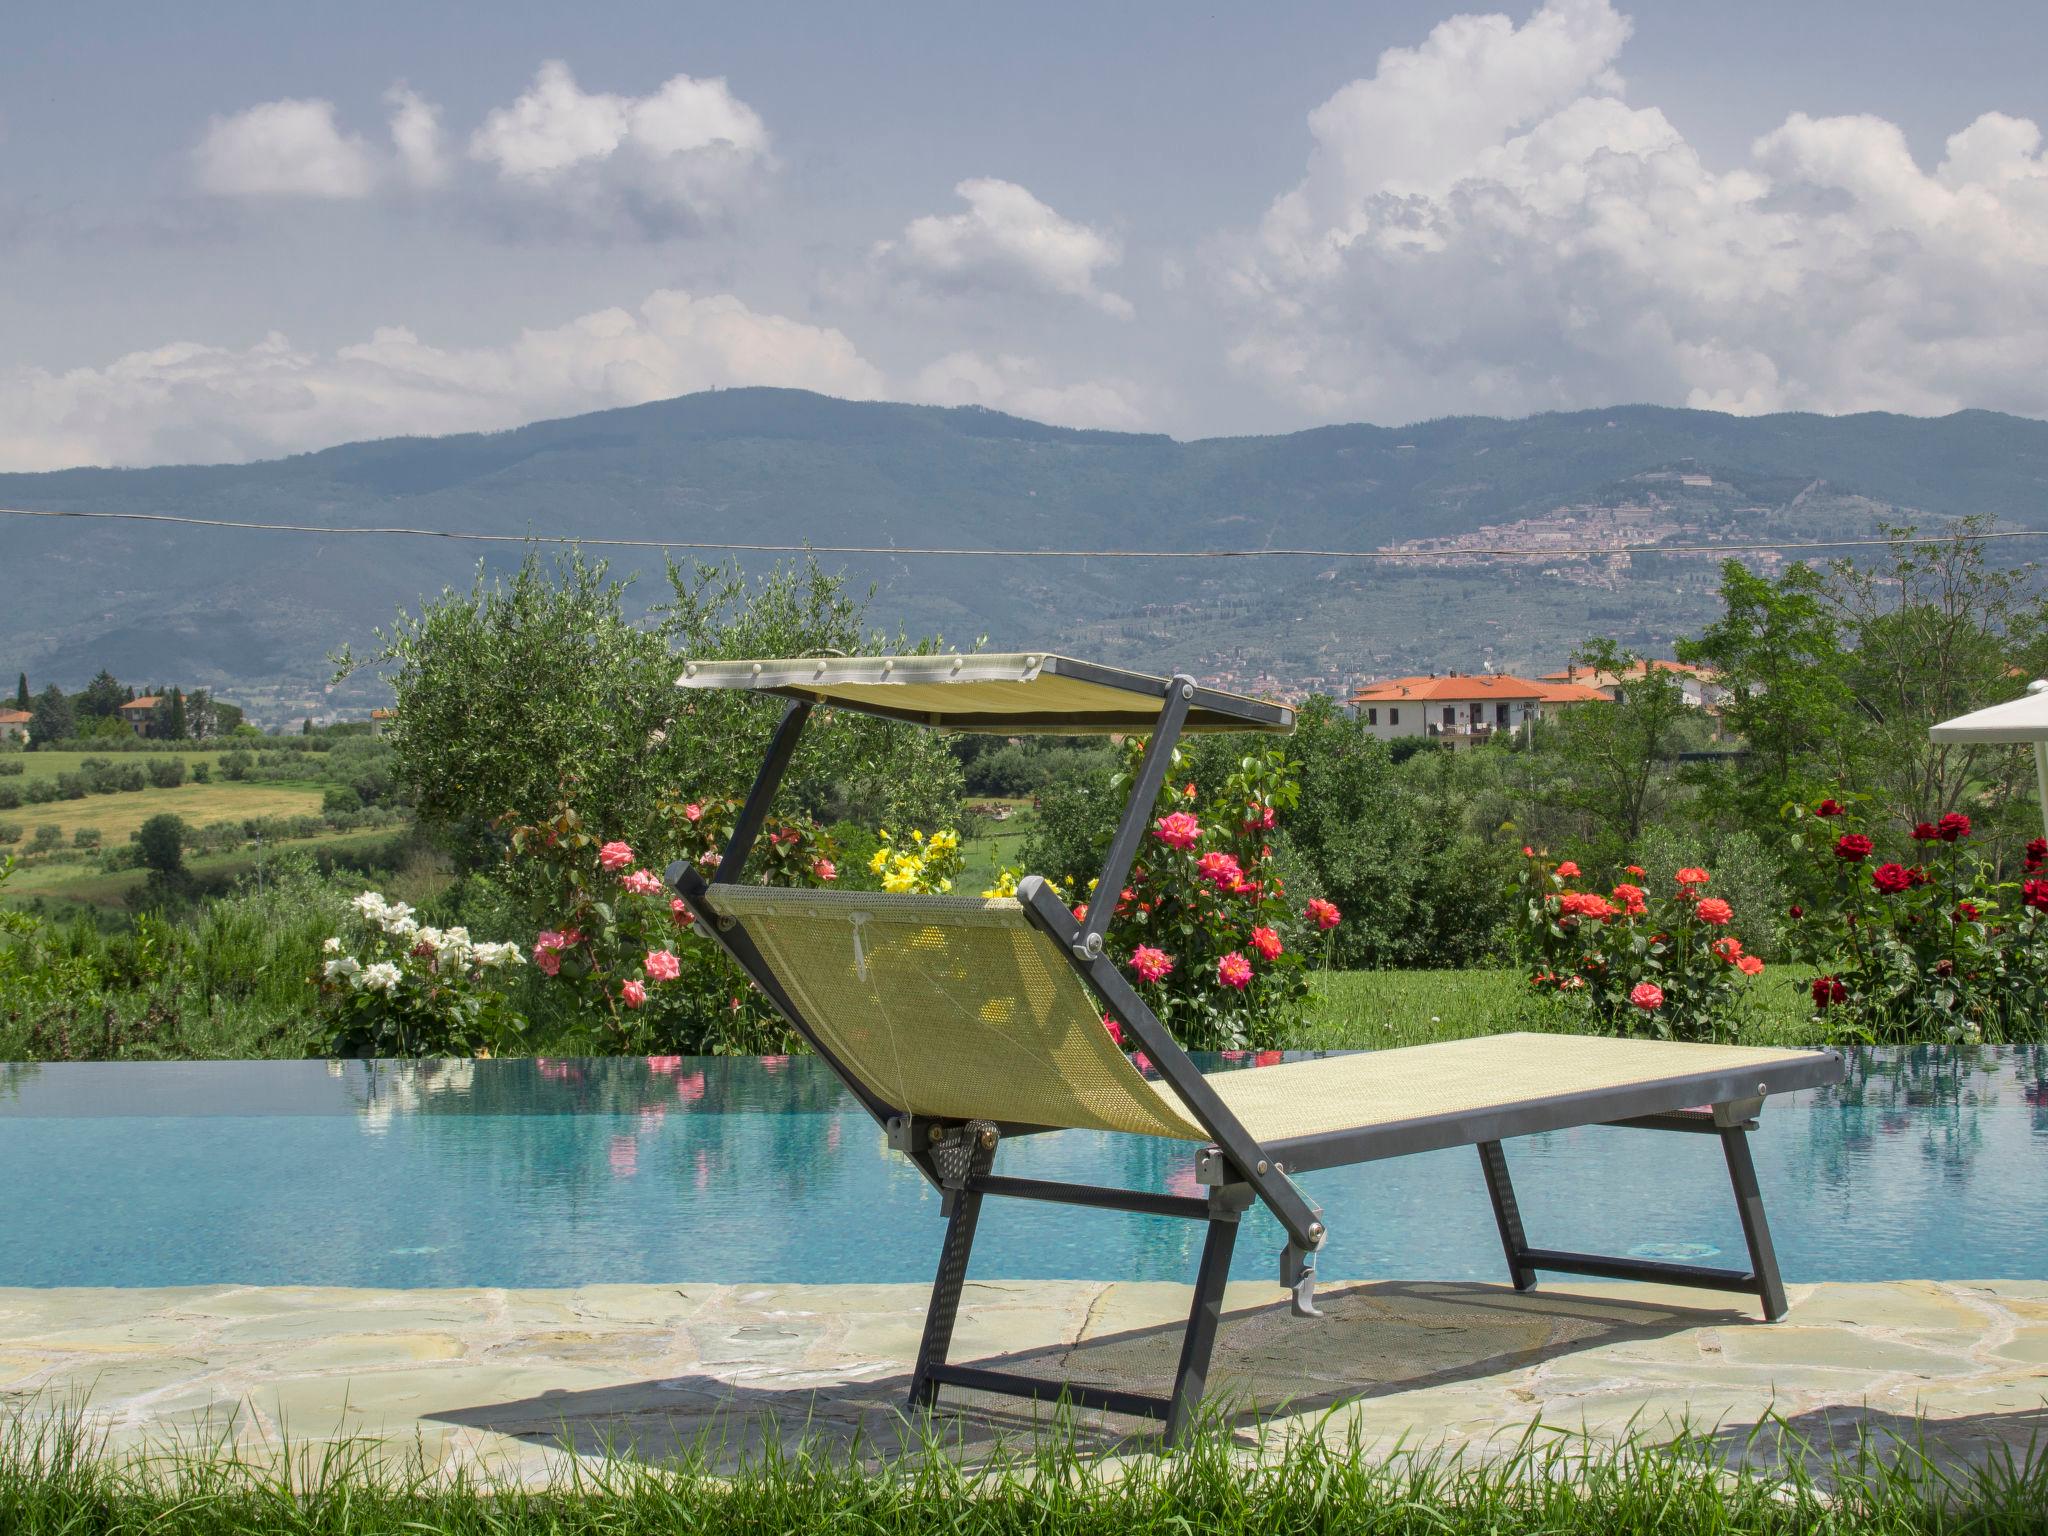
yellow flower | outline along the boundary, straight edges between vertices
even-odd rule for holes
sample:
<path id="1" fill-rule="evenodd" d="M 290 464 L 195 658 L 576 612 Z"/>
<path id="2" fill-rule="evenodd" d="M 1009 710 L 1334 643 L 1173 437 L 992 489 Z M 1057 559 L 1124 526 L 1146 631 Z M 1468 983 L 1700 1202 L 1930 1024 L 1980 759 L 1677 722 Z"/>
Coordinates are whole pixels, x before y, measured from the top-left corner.
<path id="1" fill-rule="evenodd" d="M 958 833 L 948 830 L 933 833 L 929 845 L 933 852 L 950 852 L 958 846 Z"/>
<path id="2" fill-rule="evenodd" d="M 871 872 L 878 874 L 883 872 L 888 859 L 888 850 L 884 847 L 878 849 L 870 860 L 869 867 Z"/>

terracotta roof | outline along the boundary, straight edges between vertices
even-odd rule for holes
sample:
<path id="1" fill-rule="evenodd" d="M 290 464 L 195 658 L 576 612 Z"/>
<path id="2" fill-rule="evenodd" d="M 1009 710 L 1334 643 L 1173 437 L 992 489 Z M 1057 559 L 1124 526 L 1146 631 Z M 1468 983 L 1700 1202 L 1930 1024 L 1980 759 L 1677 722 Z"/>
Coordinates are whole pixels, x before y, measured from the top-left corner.
<path id="1" fill-rule="evenodd" d="M 1541 685 L 1522 678 L 1504 674 L 1472 674 L 1397 678 L 1365 684 L 1353 697 L 1352 703 L 1373 703 L 1415 701 L 1461 702 L 1471 700 L 1539 700 L 1544 691 Z"/>
<path id="2" fill-rule="evenodd" d="M 370 713 L 371 720 L 375 721 L 392 719 L 396 717 L 396 710 L 392 708 L 374 708 Z"/>
<path id="3" fill-rule="evenodd" d="M 1571 682 L 1546 683 L 1540 701 L 1549 704 L 1565 704 L 1581 702 L 1611 702 L 1611 696 L 1599 688 Z"/>
<path id="4" fill-rule="evenodd" d="M 0 709 L 0 725 L 25 724 L 31 722 L 33 717 L 31 713 L 10 708 Z"/>
<path id="5" fill-rule="evenodd" d="M 1644 676 L 1649 669 L 1710 680 L 1717 675 L 1712 668 L 1659 659 L 1634 662 L 1623 668 L 1618 675 L 1625 678 L 1638 678 Z M 1580 677 L 1607 676 L 1604 672 L 1596 674 L 1595 669 L 1584 667 L 1571 667 L 1566 669 L 1541 675 L 1546 682 L 1576 682 Z"/>
<path id="6" fill-rule="evenodd" d="M 121 710 L 153 709 L 162 701 L 160 696 L 150 695 L 139 697 L 120 706 Z"/>

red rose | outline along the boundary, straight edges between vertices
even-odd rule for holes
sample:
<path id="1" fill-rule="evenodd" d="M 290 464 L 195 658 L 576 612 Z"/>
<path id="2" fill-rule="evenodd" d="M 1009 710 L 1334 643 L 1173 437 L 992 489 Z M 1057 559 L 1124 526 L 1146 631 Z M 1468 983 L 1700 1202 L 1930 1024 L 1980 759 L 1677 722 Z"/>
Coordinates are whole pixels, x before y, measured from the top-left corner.
<path id="1" fill-rule="evenodd" d="M 1816 1008 L 1823 1011 L 1832 1006 L 1846 1001 L 1848 997 L 1847 989 L 1841 981 L 1832 975 L 1816 977 L 1811 986 L 1811 994 Z"/>
<path id="2" fill-rule="evenodd" d="M 1968 901 L 1963 901 L 1958 903 L 1956 910 L 1956 921 L 1975 921 L 1979 915 L 1979 910 L 1975 904 Z"/>
<path id="3" fill-rule="evenodd" d="M 1963 813 L 1952 812 L 1942 817 L 1937 827 L 1938 835 L 1943 842 L 1953 843 L 1971 834 L 1971 822 L 1969 817 Z"/>
<path id="4" fill-rule="evenodd" d="M 1581 872 L 1580 868 L 1575 862 L 1567 860 L 1556 866 L 1555 873 L 1560 879 L 1571 879 L 1579 877 Z"/>
<path id="5" fill-rule="evenodd" d="M 1837 842 L 1834 850 L 1836 858 L 1850 862 L 1861 862 L 1871 853 L 1874 845 L 1869 837 L 1862 834 L 1852 833 L 1841 836 Z"/>
<path id="6" fill-rule="evenodd" d="M 1804 914 L 1803 909 L 1800 905 L 1794 904 L 1788 908 L 1788 916 L 1792 919 L 1796 920 L 1802 918 Z"/>
<path id="7" fill-rule="evenodd" d="M 1715 926 L 1727 925 L 1732 919 L 1733 913 L 1731 904 L 1722 898 L 1709 897 L 1700 900 L 1695 908 L 1696 914 L 1702 921 Z"/>
<path id="8" fill-rule="evenodd" d="M 1665 995 L 1661 988 L 1652 983 L 1643 982 L 1637 984 L 1629 993 L 1629 1001 L 1633 1006 L 1646 1012 L 1654 1011 L 1662 1006 L 1665 1000 Z"/>
<path id="9" fill-rule="evenodd" d="M 2048 911 L 2048 879 L 2034 879 L 2023 882 L 2022 889 L 2022 901 L 2026 906 L 2042 911 Z"/>
<path id="10" fill-rule="evenodd" d="M 1935 841 L 1939 835 L 1934 823 L 1922 821 L 1916 824 L 1911 835 L 1914 841 Z"/>
<path id="11" fill-rule="evenodd" d="M 1912 884 L 1911 874 L 1905 867 L 1895 862 L 1888 862 L 1879 866 L 1872 871 L 1873 884 L 1880 893 L 1890 895 L 1901 893 Z"/>
<path id="12" fill-rule="evenodd" d="M 1822 817 L 1838 817 L 1845 814 L 1845 808 L 1835 800 L 1831 798 L 1822 801 L 1815 813 Z"/>

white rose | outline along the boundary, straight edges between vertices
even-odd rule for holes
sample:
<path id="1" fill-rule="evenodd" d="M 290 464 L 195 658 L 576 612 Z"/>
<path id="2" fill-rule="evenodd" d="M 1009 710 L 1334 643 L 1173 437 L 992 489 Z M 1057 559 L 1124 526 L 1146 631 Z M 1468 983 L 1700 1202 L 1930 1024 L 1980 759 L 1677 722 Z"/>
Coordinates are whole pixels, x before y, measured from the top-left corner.
<path id="1" fill-rule="evenodd" d="M 351 904 L 365 920 L 376 921 L 388 910 L 385 900 L 378 892 L 366 891 L 352 900 Z"/>
<path id="2" fill-rule="evenodd" d="M 363 969 L 359 962 L 352 957 L 344 955 L 327 961 L 323 968 L 324 975 L 331 980 L 353 978 Z"/>
<path id="3" fill-rule="evenodd" d="M 363 969 L 359 984 L 364 989 L 390 993 L 398 987 L 401 979 L 399 968 L 391 962 L 380 962 Z"/>
<path id="4" fill-rule="evenodd" d="M 324 941 L 323 952 L 330 954 L 339 954 L 343 948 L 341 938 L 331 936 Z"/>

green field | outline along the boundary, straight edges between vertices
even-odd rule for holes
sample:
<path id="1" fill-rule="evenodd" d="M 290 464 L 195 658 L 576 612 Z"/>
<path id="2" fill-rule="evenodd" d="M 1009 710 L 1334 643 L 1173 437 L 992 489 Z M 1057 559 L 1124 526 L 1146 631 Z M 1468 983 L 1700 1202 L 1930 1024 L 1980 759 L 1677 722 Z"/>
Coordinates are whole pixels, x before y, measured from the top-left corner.
<path id="1" fill-rule="evenodd" d="M 106 844 L 122 843 L 151 816 L 172 811 L 194 826 L 265 817 L 319 815 L 324 787 L 316 783 L 214 782 L 200 785 L 189 781 L 174 789 L 149 788 L 20 807 L 0 812 L 0 819 L 23 827 L 28 837 L 41 825 L 56 825 L 65 833 L 67 844 L 75 828 L 98 827 Z"/>
<path id="2" fill-rule="evenodd" d="M 1019 865 L 1021 846 L 1029 833 L 1034 817 L 1027 800 L 979 800 L 975 804 L 1008 807 L 1012 813 L 1006 821 L 993 824 L 990 831 L 963 841 L 961 847 L 963 867 L 958 889 L 977 893 L 992 884 L 999 869 Z"/>
<path id="3" fill-rule="evenodd" d="M 186 765 L 188 776 L 194 764 L 205 762 L 217 767 L 220 756 L 232 747 L 206 751 L 166 751 L 154 754 L 129 750 L 118 745 L 113 750 L 85 751 L 42 750 L 8 754 L 5 760 L 22 764 L 25 772 L 13 781 L 19 783 L 35 778 L 53 778 L 62 773 L 77 771 L 87 758 L 97 758 L 119 764 L 143 764 L 151 755 L 174 757 Z"/>
<path id="4" fill-rule="evenodd" d="M 1521 973 L 1503 970 L 1385 971 L 1320 972 L 1312 977 L 1312 1005 L 1306 1021 L 1286 1040 L 1289 1047 L 1308 1049 L 1384 1048 L 1518 1030 L 1577 1031 L 1585 1016 L 1555 1001 L 1533 998 Z M 1808 1000 L 1790 967 L 1769 972 L 1748 990 L 1748 1011 L 1740 1022 L 1739 1038 L 1746 1043 L 1764 1045 L 1815 1044 L 1821 1037 Z"/>
<path id="5" fill-rule="evenodd" d="M 66 863 L 24 860 L 6 886 L 6 901 L 12 906 L 41 897 L 44 902 L 114 910 L 125 909 L 146 878 L 142 870 L 104 872 L 96 862 Z M 387 828 L 335 833 L 275 845 L 270 854 L 285 849 L 317 855 L 352 855 L 391 841 L 400 829 Z M 185 864 L 195 877 L 208 882 L 233 880 L 256 873 L 259 859 L 253 849 L 188 857 Z"/>

